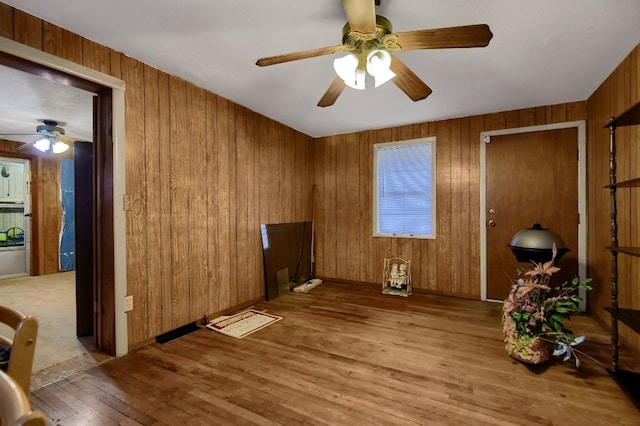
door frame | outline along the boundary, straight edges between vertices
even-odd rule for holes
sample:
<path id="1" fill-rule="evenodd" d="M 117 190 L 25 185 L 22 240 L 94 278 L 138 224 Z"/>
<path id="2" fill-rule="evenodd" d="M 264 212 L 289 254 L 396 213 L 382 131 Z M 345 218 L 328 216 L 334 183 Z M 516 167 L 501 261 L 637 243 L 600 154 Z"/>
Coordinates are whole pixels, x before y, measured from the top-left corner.
<path id="1" fill-rule="evenodd" d="M 486 143 L 490 142 L 491 136 L 518 134 L 570 128 L 577 128 L 578 156 L 578 212 L 579 216 L 578 231 L 578 251 L 577 256 L 579 277 L 582 279 L 586 278 L 587 270 L 587 227 L 588 223 L 587 208 L 586 153 L 586 120 L 568 122 L 486 131 L 480 132 L 480 259 L 481 301 L 496 301 L 487 298 L 487 253 L 486 249 L 487 239 L 487 203 L 486 199 L 487 193 L 487 186 Z M 580 311 L 586 311 L 586 290 L 580 289 L 578 294 L 583 300 L 580 304 Z"/>
<path id="2" fill-rule="evenodd" d="M 112 96 L 112 112 L 111 135 L 113 152 L 106 155 L 112 155 L 112 190 L 106 187 L 97 189 L 112 192 L 104 196 L 111 196 L 113 201 L 112 217 L 113 241 L 104 241 L 113 247 L 113 294 L 107 295 L 112 301 L 114 312 L 108 314 L 114 316 L 114 331 L 106 331 L 107 337 L 114 333 L 112 345 L 116 356 L 125 354 L 128 350 L 127 319 L 124 302 L 127 288 L 126 265 L 126 217 L 124 208 L 125 190 L 125 83 L 121 80 L 56 56 L 0 36 L 0 51 L 24 61 L 55 71 L 56 75 L 47 77 L 52 80 L 64 84 L 77 86 L 93 92 L 96 84 L 110 89 Z M 16 69 L 20 66 L 8 64 Z"/>

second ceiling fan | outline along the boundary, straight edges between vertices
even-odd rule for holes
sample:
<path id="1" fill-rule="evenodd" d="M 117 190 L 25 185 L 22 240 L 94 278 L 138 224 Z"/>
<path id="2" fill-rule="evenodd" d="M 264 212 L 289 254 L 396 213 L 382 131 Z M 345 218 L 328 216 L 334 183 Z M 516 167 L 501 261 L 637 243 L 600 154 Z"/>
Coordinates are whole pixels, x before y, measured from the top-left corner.
<path id="1" fill-rule="evenodd" d="M 426 49 L 467 48 L 487 46 L 493 35 L 486 24 L 430 29 L 393 33 L 391 22 L 386 18 L 376 15 L 375 8 L 380 2 L 376 0 L 341 0 L 348 20 L 342 31 L 342 44 L 262 58 L 255 63 L 259 66 L 267 66 L 292 61 L 337 53 L 347 53 L 344 57 L 335 60 L 334 65 L 337 75 L 317 105 L 323 107 L 333 105 L 346 86 L 364 90 L 366 73 L 374 77 L 376 87 L 390 80 L 415 102 L 424 99 L 433 91 L 416 74 L 395 56 L 391 52 Z"/>
<path id="2" fill-rule="evenodd" d="M 81 139 L 69 137 L 65 135 L 65 129 L 59 126 L 63 124 L 53 120 L 43 119 L 41 124 L 36 126 L 36 131 L 32 133 L 4 133 L 0 134 L 0 138 L 19 142 L 22 144 L 15 149 L 19 152 L 33 147 L 44 153 L 61 154 L 66 153 L 67 156 L 73 155 L 68 151 L 70 145 L 77 141 L 82 141 Z M 28 142 L 22 141 L 22 138 L 29 138 L 34 137 Z"/>

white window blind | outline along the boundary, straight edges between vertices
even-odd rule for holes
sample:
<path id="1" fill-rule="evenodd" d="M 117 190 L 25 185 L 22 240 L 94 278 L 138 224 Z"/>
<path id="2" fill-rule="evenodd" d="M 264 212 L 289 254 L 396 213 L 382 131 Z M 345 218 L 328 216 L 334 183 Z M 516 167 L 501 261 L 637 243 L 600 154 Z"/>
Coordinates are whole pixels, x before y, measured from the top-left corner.
<path id="1" fill-rule="evenodd" d="M 435 238 L 435 137 L 415 140 L 374 145 L 374 236 L 389 236 L 423 238 Z"/>

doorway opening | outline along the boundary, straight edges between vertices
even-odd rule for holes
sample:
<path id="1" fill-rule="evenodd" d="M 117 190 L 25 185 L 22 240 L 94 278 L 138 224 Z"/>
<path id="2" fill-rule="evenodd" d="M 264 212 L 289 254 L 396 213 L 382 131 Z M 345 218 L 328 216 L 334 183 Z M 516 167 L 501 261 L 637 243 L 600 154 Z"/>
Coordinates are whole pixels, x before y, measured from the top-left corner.
<path id="1" fill-rule="evenodd" d="M 126 316 L 123 310 L 116 309 L 116 300 L 123 300 L 126 292 L 126 243 L 124 210 L 115 208 L 115 199 L 124 199 L 124 85 L 122 81 L 54 56 L 7 39 L 0 39 L 0 64 L 7 66 L 62 84 L 76 87 L 96 93 L 96 101 L 94 105 L 94 172 L 92 181 L 94 190 L 92 235 L 95 240 L 91 275 L 93 294 L 89 310 L 94 326 L 94 343 L 99 350 L 110 355 L 120 355 L 127 352 L 127 337 Z"/>

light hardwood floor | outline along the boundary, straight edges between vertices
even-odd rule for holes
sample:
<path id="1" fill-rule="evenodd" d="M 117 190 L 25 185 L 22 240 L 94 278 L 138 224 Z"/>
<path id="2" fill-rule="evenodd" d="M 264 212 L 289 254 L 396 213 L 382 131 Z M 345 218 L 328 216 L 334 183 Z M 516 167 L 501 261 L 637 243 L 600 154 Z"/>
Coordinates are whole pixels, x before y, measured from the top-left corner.
<path id="1" fill-rule="evenodd" d="M 380 295 L 380 288 L 324 283 L 307 294 L 289 294 L 273 301 L 260 303 L 255 307 L 285 318 L 243 339 L 234 339 L 203 328 L 166 344 L 152 344 L 32 392 L 32 405 L 46 413 L 56 425 L 129 425 L 307 424 L 328 425 L 640 425 L 640 413 L 599 364 L 583 356 L 581 369 L 556 361 L 536 369 L 513 361 L 503 350 L 499 304 L 413 293 L 409 298 Z M 610 357 L 609 335 L 588 316 L 577 315 L 571 323 L 574 332 L 588 334 L 581 349 L 608 365 Z M 638 367 L 638 361 L 624 351 L 621 362 Z"/>

